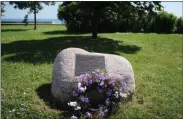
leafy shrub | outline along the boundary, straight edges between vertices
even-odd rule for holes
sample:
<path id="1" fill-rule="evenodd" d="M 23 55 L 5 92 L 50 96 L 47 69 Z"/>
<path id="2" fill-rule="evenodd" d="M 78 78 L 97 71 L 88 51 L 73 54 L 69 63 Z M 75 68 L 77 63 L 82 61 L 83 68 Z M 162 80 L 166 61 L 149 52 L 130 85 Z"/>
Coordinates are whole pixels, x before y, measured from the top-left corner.
<path id="1" fill-rule="evenodd" d="M 68 31 L 71 32 L 90 32 L 91 30 L 91 23 L 90 16 L 92 16 L 88 13 L 86 13 L 82 10 L 80 10 L 80 3 L 78 2 L 65 2 L 65 4 L 62 4 L 59 6 L 58 13 L 57 15 L 60 20 L 64 20 Z"/>
<path id="2" fill-rule="evenodd" d="M 167 33 L 172 33 L 176 32 L 181 33 L 181 21 L 178 22 L 178 25 L 177 22 L 177 17 L 172 14 L 162 11 L 158 13 L 155 12 L 139 11 L 133 7 L 131 7 L 129 11 L 125 9 L 120 8 L 117 12 L 110 12 L 116 9 L 111 7 L 113 10 L 109 11 L 106 6 L 106 9 L 102 9 L 104 13 L 100 14 L 100 19 L 97 20 L 98 24 L 97 31 L 100 32 L 146 32 Z M 80 32 L 84 33 L 88 32 L 92 32 L 92 20 L 93 12 L 89 12 L 97 8 L 92 8 L 92 7 L 87 9 L 87 8 L 82 6 L 88 5 L 92 3 L 74 2 L 62 2 L 64 3 L 59 6 L 58 13 L 58 18 L 65 21 L 67 29 L 70 32 Z M 123 12 L 120 11 L 123 10 Z"/>
<path id="3" fill-rule="evenodd" d="M 171 33 L 175 32 L 176 28 L 175 26 L 177 21 L 177 17 L 175 15 L 168 13 L 164 11 L 160 12 L 159 12 L 155 19 L 155 32 L 160 33 Z"/>
<path id="4" fill-rule="evenodd" d="M 177 22 L 176 27 L 176 33 L 178 33 L 183 34 L 183 18 L 180 17 Z"/>

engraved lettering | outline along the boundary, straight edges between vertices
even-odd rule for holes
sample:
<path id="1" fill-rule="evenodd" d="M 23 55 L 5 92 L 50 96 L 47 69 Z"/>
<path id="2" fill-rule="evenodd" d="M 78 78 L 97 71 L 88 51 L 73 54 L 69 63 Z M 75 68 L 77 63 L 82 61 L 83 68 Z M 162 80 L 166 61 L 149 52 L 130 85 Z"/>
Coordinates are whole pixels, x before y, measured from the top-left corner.
<path id="1" fill-rule="evenodd" d="M 76 54 L 75 69 L 75 75 L 77 76 L 81 74 L 82 73 L 86 72 L 95 71 L 95 70 L 100 68 L 104 70 L 105 70 L 105 60 L 104 56 L 96 55 L 88 55 Z"/>

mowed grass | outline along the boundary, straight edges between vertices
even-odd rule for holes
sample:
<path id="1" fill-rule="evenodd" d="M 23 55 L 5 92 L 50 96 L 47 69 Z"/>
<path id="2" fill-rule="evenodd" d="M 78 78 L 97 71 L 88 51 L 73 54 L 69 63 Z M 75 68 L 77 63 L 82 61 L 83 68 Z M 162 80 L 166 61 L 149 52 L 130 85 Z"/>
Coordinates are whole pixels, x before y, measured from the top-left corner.
<path id="1" fill-rule="evenodd" d="M 38 25 L 38 30 L 33 30 L 32 24 L 26 27 L 22 25 L 7 25 L 1 27 L 1 75 L 1 97 L 1 115 L 2 119 L 26 119 L 30 118 L 35 119 L 50 119 L 69 118 L 71 114 L 51 97 L 50 86 L 52 79 L 52 70 L 54 59 L 56 56 L 62 49 L 70 47 L 78 47 L 93 52 L 107 53 L 120 55 L 128 59 L 131 63 L 133 67 L 135 75 L 136 89 L 135 93 L 131 101 L 130 101 L 124 105 L 121 105 L 118 113 L 110 117 L 112 119 L 182 119 L 182 113 L 183 95 L 182 88 L 182 35 L 172 34 L 139 34 L 111 33 L 99 34 L 99 38 L 96 40 L 91 40 L 91 34 L 70 34 L 65 31 L 67 29 L 62 25 Z"/>

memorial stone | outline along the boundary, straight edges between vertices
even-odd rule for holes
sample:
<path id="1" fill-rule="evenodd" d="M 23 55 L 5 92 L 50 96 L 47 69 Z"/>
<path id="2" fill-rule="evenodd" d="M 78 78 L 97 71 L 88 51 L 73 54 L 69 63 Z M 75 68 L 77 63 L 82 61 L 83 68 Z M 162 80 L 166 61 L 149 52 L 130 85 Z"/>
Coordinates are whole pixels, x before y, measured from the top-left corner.
<path id="1" fill-rule="evenodd" d="M 94 70 L 100 67 L 104 70 L 110 75 L 116 76 L 119 80 L 121 84 L 120 91 L 127 94 L 127 96 L 132 95 L 135 90 L 135 84 L 134 73 L 131 65 L 127 59 L 121 56 L 110 54 L 95 53 L 91 53 L 79 48 L 69 48 L 62 50 L 56 57 L 53 67 L 52 78 L 51 90 L 52 94 L 54 97 L 62 102 L 67 102 L 71 96 L 72 95 L 70 95 L 74 87 L 77 87 L 77 81 L 74 76 L 77 76 L 83 72 L 86 72 Z"/>

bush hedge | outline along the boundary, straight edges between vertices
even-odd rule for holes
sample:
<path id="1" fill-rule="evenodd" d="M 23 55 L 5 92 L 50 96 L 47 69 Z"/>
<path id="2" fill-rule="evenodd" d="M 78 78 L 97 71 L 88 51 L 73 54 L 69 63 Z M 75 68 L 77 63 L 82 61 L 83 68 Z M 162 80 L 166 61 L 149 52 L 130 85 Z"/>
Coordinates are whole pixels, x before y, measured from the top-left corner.
<path id="1" fill-rule="evenodd" d="M 98 27 L 97 31 L 100 32 L 143 32 L 150 33 L 148 32 L 155 33 L 182 33 L 183 25 L 183 19 L 181 18 L 178 19 L 176 16 L 165 11 L 161 11 L 156 14 L 145 13 L 145 14 L 140 15 L 137 13 L 131 13 L 134 15 L 129 15 L 128 17 L 123 14 L 120 14 L 120 18 L 118 20 L 114 20 L 110 17 L 106 16 L 102 16 L 102 18 L 98 23 Z M 80 6 L 76 3 L 78 2 L 72 2 L 70 3 L 66 3 L 69 5 L 62 6 L 64 5 L 60 5 L 58 11 L 58 17 L 60 20 L 64 20 L 68 31 L 71 32 L 80 32 L 84 33 L 88 32 L 92 32 L 91 19 L 91 13 L 86 12 L 80 9 Z"/>

